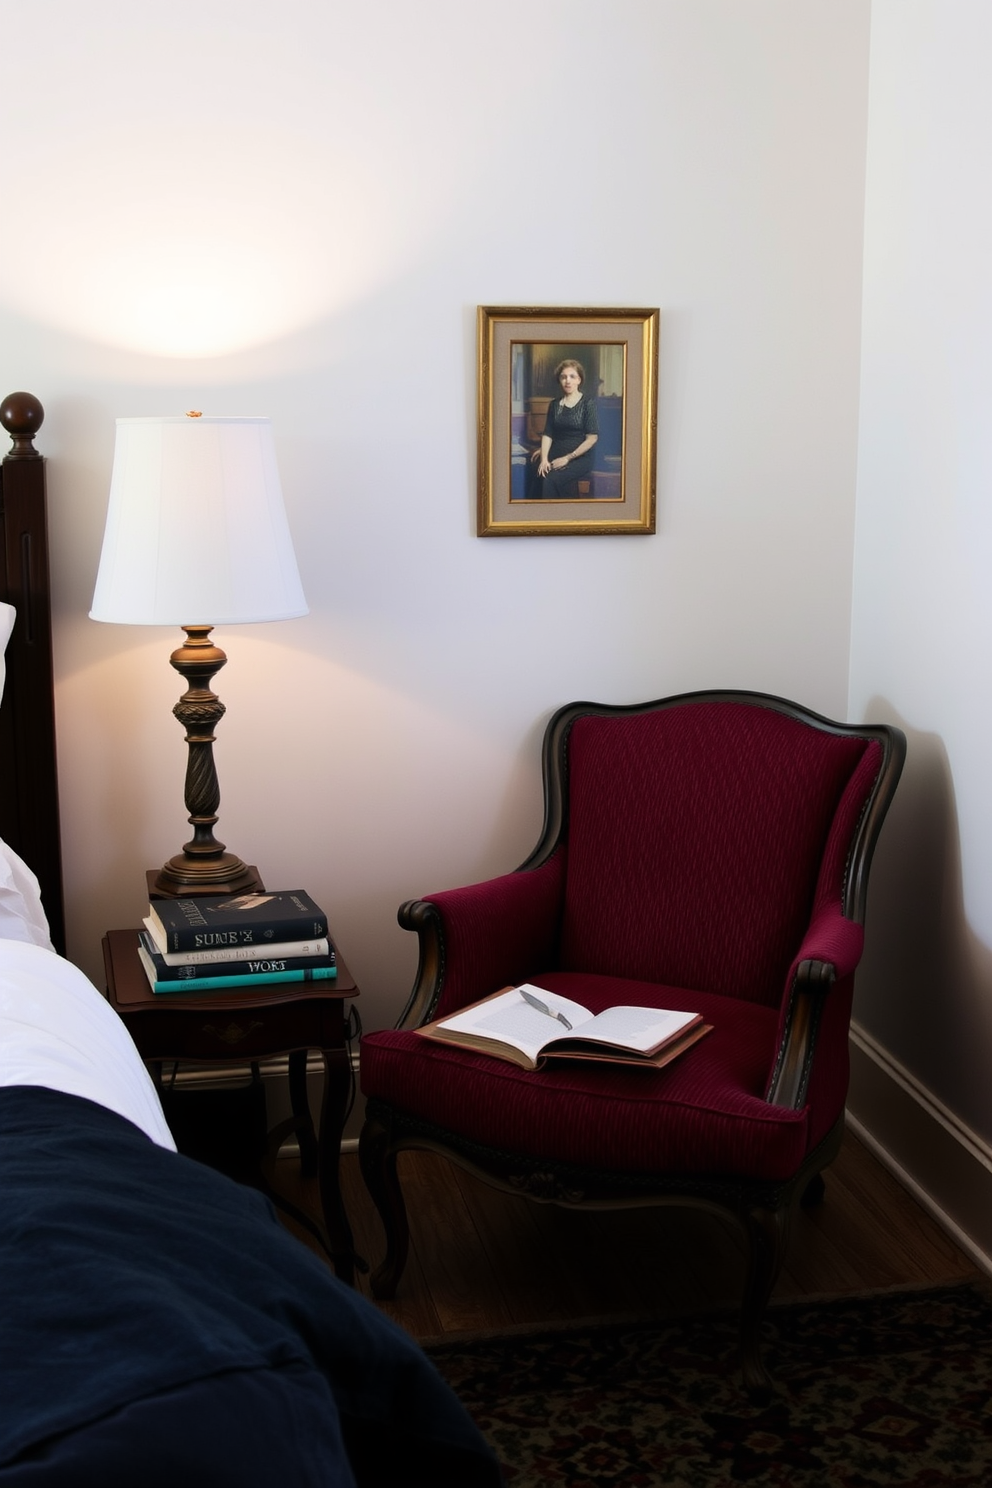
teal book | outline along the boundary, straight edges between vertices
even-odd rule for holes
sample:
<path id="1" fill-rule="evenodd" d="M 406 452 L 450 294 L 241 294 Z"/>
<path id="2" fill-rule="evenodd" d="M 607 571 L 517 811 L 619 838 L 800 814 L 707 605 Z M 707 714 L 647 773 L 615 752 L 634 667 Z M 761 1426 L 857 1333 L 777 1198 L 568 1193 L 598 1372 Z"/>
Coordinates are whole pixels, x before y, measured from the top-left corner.
<path id="1" fill-rule="evenodd" d="M 166 965 L 161 956 L 153 948 L 153 943 L 147 932 L 139 932 L 138 955 L 152 991 L 157 994 L 207 992 L 283 983 L 299 983 L 332 980 L 338 975 L 334 952 L 325 957 L 288 958 L 267 958 L 263 956 L 256 960 L 206 964 L 181 968 Z"/>

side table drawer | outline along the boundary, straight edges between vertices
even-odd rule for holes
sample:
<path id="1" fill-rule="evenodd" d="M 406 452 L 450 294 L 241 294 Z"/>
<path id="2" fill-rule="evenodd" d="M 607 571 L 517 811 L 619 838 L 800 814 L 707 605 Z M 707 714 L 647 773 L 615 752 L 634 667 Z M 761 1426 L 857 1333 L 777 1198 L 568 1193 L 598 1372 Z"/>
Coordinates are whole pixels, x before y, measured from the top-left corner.
<path id="1" fill-rule="evenodd" d="M 305 1048 L 318 1049 L 341 1047 L 344 1041 L 344 1018 L 342 1001 L 302 1002 L 256 1008 L 209 1009 L 155 1010 L 130 1015 L 127 1026 L 141 1055 L 150 1060 L 253 1060 Z"/>

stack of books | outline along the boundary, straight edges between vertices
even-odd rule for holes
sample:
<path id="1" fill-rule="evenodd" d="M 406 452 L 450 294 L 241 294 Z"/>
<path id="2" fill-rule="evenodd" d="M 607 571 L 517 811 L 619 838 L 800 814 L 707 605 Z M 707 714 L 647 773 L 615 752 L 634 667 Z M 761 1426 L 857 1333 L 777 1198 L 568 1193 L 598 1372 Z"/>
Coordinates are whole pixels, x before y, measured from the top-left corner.
<path id="1" fill-rule="evenodd" d="M 335 952 L 328 938 L 326 915 L 303 890 L 267 893 L 154 900 L 150 905 L 144 931 L 139 932 L 139 957 L 153 992 L 162 994 L 236 990 L 263 984 L 323 981 L 337 975 Z"/>

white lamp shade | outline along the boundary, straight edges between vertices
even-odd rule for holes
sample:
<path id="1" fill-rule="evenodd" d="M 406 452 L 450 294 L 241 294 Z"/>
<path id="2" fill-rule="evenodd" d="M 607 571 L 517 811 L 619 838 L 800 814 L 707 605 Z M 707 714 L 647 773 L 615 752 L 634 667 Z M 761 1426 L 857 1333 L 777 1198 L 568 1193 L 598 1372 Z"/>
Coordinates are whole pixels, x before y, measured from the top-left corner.
<path id="1" fill-rule="evenodd" d="M 217 625 L 286 619 L 308 613 L 284 509 L 270 422 L 267 418 L 177 417 L 118 418 L 113 472 L 103 547 L 90 617 L 95 620 L 128 624 Z"/>

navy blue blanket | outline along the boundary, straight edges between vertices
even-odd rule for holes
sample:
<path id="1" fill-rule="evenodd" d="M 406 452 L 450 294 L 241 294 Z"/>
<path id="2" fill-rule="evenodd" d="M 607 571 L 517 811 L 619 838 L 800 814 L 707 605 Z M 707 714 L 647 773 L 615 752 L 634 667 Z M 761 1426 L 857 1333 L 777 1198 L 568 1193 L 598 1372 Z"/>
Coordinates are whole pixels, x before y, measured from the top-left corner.
<path id="1" fill-rule="evenodd" d="M 16 1483 L 23 1468 L 82 1430 L 123 1430 L 142 1402 L 179 1403 L 177 1427 L 200 1418 L 190 1400 L 212 1383 L 224 1392 L 243 1385 L 246 1421 L 263 1419 L 249 1401 L 271 1399 L 277 1422 L 293 1412 L 314 1425 L 314 1456 L 328 1466 L 313 1482 L 490 1485 L 501 1481 L 494 1460 L 465 1412 L 417 1345 L 281 1228 L 267 1199 L 203 1166 L 155 1145 L 128 1122 L 89 1101 L 38 1088 L 0 1088 L 0 1462 Z M 301 1385 L 295 1405 L 275 1408 L 278 1395 Z M 259 1473 L 240 1483 L 273 1481 L 259 1463 Z M 153 1482 L 146 1458 L 138 1481 Z M 282 1441 L 280 1461 L 287 1468 L 289 1443 Z"/>

